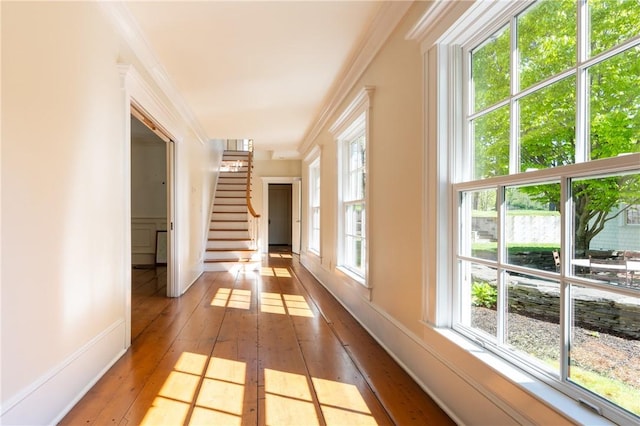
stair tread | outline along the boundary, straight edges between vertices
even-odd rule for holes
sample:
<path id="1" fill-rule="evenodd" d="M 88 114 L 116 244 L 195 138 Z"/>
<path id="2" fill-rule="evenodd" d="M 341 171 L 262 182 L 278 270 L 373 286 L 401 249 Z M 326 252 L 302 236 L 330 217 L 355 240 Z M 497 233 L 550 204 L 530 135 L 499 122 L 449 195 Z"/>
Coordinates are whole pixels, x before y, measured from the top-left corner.
<path id="1" fill-rule="evenodd" d="M 257 262 L 261 262 L 258 260 L 253 260 L 249 258 L 234 258 L 230 259 L 212 259 L 204 260 L 204 263 L 242 263 Z"/>

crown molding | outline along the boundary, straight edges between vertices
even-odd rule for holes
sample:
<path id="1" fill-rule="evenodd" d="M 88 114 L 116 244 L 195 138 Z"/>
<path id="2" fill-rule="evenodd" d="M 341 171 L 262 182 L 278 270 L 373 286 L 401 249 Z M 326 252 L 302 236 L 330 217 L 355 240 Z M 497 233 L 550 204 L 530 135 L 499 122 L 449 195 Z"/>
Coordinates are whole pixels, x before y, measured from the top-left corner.
<path id="1" fill-rule="evenodd" d="M 331 91 L 313 124 L 306 133 L 297 150 L 304 155 L 310 148 L 324 127 L 362 75 L 397 26 L 412 4 L 413 0 L 409 1 L 394 1 L 384 2 L 380 9 L 369 25 L 368 32 L 357 47 L 356 52 L 336 80 Z"/>
<path id="2" fill-rule="evenodd" d="M 209 139 L 205 131 L 172 81 L 162 65 L 155 55 L 134 17 L 123 2 L 108 2 L 100 2 L 100 3 L 118 33 L 134 54 L 160 91 L 167 97 L 176 111 L 203 145 Z"/>

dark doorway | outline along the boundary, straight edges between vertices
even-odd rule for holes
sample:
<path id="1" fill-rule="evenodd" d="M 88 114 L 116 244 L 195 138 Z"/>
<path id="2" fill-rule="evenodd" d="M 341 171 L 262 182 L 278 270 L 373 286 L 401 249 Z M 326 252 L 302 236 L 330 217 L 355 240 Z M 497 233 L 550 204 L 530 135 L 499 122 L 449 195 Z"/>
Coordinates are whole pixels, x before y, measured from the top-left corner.
<path id="1" fill-rule="evenodd" d="M 291 246 L 292 242 L 292 184 L 269 184 L 269 199 L 268 203 L 269 207 L 269 224 L 268 236 L 269 246 Z"/>

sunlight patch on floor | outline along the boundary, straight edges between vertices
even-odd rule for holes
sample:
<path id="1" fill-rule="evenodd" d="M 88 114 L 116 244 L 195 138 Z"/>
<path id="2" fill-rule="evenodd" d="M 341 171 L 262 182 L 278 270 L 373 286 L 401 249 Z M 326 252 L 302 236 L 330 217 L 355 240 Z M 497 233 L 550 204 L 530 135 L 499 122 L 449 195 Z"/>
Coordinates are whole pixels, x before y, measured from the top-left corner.
<path id="1" fill-rule="evenodd" d="M 211 306 L 224 307 L 249 310 L 251 305 L 251 298 L 252 292 L 249 290 L 238 289 L 220 288 L 216 293 L 216 294 L 211 302 Z"/>
<path id="2" fill-rule="evenodd" d="M 183 352 L 168 376 L 140 424 L 146 426 L 186 424 L 193 425 L 242 425 L 247 375 L 247 363 L 188 352 Z M 267 425 L 320 425 L 322 417 L 328 426 L 351 425 L 373 425 L 377 424 L 356 385 L 312 377 L 310 382 L 306 375 L 264 368 L 265 418 Z M 314 393 L 318 402 L 314 403 Z M 318 412 L 318 404 L 322 413 Z"/>
<path id="3" fill-rule="evenodd" d="M 306 376 L 269 369 L 264 369 L 265 395 L 265 416 L 267 425 L 307 425 L 311 426 L 319 424 L 318 416 L 312 398 Z"/>
<path id="4" fill-rule="evenodd" d="M 265 292 L 261 292 L 260 305 L 261 312 L 266 313 L 282 314 L 283 315 L 287 314 L 295 316 L 300 316 L 313 318 L 315 316 L 304 297 L 300 295 L 294 295 Z"/>
<path id="5" fill-rule="evenodd" d="M 364 399 L 355 385 L 317 378 L 312 378 L 314 389 L 318 397 L 323 415 L 328 426 L 333 425 L 376 425 L 377 423 L 373 417 Z"/>

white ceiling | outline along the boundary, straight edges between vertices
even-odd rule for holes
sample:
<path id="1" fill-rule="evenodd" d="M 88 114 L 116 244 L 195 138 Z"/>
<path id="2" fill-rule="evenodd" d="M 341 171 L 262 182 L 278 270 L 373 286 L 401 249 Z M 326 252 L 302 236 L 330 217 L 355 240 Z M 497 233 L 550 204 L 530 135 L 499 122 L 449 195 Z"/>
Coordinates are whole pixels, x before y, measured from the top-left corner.
<path id="1" fill-rule="evenodd" d="M 252 138 L 257 150 L 269 150 L 283 154 L 294 152 L 314 125 L 335 88 L 336 81 L 348 68 L 358 52 L 384 2 L 368 1 L 136 1 L 125 3 L 162 70 L 208 137 L 225 139 Z"/>

